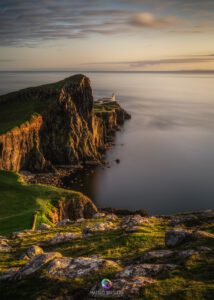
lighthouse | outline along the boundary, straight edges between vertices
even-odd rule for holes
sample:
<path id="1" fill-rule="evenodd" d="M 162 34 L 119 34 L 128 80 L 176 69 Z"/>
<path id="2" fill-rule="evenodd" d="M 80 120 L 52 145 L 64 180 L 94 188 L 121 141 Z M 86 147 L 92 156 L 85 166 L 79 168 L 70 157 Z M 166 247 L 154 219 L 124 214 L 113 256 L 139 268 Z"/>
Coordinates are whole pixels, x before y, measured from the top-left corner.
<path id="1" fill-rule="evenodd" d="M 112 95 L 111 101 L 112 99 L 112 101 L 116 101 L 116 96 L 113 92 Z"/>

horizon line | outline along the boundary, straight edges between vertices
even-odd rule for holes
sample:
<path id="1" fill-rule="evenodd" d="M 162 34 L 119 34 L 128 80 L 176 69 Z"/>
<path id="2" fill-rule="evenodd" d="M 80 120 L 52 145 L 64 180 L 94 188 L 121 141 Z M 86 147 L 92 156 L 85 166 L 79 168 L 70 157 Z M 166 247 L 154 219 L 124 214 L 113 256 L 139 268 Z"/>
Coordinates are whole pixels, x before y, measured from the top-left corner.
<path id="1" fill-rule="evenodd" d="M 13 72 L 38 72 L 62 72 L 81 73 L 126 73 L 214 73 L 214 69 L 212 70 L 202 70 L 198 69 L 194 70 L 144 70 L 140 71 L 134 70 L 133 71 L 129 70 L 78 70 L 58 69 L 44 69 L 38 70 L 40 69 L 35 69 L 29 70 L 31 69 L 27 69 L 25 70 L 0 70 L 0 73 Z"/>

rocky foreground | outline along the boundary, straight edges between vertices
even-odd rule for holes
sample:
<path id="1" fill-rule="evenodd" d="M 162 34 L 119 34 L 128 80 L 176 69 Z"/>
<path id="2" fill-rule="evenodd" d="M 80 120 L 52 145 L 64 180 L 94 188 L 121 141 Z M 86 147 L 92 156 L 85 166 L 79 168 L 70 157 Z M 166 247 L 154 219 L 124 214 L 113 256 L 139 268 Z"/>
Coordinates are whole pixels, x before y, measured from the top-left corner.
<path id="1" fill-rule="evenodd" d="M 213 229 L 214 211 L 209 210 L 204 212 L 180 214 L 171 216 L 148 216 L 137 214 L 122 216 L 111 213 L 103 212 L 96 213 L 90 220 L 82 218 L 75 221 L 68 219 L 62 220 L 52 227 L 44 223 L 34 231 L 30 230 L 15 233 L 9 238 L 0 237 L 0 289 L 1 299 L 101 299 L 105 298 L 158 299 L 214 299 L 213 266 L 214 258 L 213 254 L 214 238 Z M 101 285 L 102 278 L 109 278 L 113 287 L 106 291 Z"/>

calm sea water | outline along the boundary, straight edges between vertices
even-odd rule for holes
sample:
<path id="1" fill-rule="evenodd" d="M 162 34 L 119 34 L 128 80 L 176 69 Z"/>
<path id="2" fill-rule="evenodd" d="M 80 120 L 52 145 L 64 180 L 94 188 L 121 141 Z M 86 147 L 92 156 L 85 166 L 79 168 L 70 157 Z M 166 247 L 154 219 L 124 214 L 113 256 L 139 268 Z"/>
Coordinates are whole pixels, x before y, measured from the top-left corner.
<path id="1" fill-rule="evenodd" d="M 132 119 L 126 123 L 116 137 L 116 145 L 107 154 L 107 158 L 110 162 L 111 168 L 97 168 L 93 174 L 82 176 L 83 186 L 77 184 L 73 187 L 88 194 L 99 207 L 112 207 L 133 209 L 146 208 L 149 213 L 160 214 L 166 214 L 175 212 L 208 209 L 213 207 L 214 193 L 214 75 L 150 74 L 86 73 L 91 79 L 95 97 L 102 96 L 110 96 L 114 91 L 121 105 L 131 113 Z M 54 72 L 40 73 L 17 73 L 0 73 L 0 94 L 26 87 L 56 81 L 68 77 L 71 73 Z M 117 158 L 121 160 L 120 164 L 114 163 Z"/>

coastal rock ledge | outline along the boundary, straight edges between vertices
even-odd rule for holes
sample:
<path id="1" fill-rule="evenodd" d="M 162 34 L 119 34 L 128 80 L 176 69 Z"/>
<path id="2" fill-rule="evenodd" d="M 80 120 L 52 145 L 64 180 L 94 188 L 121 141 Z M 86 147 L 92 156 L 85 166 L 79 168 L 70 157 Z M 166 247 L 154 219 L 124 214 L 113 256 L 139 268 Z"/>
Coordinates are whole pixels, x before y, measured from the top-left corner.
<path id="1" fill-rule="evenodd" d="M 0 168 L 3 169 L 13 171 L 27 170 L 35 172 L 53 171 L 55 165 L 70 165 L 86 161 L 96 161 L 101 159 L 101 154 L 111 139 L 112 135 L 125 120 L 130 118 L 129 114 L 119 106 L 117 102 L 106 107 L 95 107 L 94 103 L 92 90 L 89 78 L 83 75 L 75 75 L 53 84 L 49 84 L 25 89 L 15 92 L 0 96 L 0 104 L 1 112 L 5 117 L 0 122 Z M 13 107 L 13 113 L 11 113 L 11 107 Z"/>

